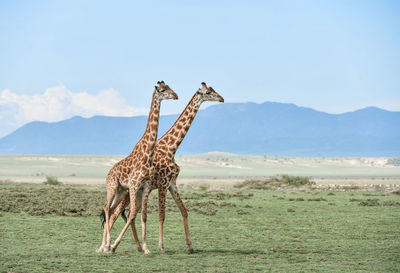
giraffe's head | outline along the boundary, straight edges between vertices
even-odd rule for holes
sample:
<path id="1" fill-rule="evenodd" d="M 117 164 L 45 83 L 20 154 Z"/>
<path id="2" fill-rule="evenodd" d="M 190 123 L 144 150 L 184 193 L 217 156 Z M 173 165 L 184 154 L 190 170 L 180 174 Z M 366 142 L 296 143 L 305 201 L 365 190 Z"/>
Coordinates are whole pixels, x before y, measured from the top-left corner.
<path id="1" fill-rule="evenodd" d="M 160 101 L 163 100 L 172 99 L 177 100 L 178 98 L 177 94 L 167 85 L 163 82 L 165 81 L 158 81 L 156 86 L 155 87 L 155 91 L 156 96 Z"/>
<path id="2" fill-rule="evenodd" d="M 202 87 L 198 89 L 197 94 L 200 98 L 202 102 L 205 101 L 215 101 L 224 102 L 224 98 L 217 93 L 211 86 L 209 87 L 207 87 L 206 83 L 203 82 L 201 83 Z"/>

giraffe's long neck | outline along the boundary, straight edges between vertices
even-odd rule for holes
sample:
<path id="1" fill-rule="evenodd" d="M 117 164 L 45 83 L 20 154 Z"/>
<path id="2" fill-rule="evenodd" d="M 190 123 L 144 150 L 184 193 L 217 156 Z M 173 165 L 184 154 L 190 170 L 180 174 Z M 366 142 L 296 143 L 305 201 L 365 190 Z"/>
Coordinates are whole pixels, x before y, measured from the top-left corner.
<path id="1" fill-rule="evenodd" d="M 182 141 L 186 135 L 200 107 L 201 103 L 199 96 L 195 94 L 190 101 L 182 113 L 171 128 L 159 139 L 157 143 L 165 142 L 168 147 L 168 151 L 174 155 L 179 147 Z"/>
<path id="2" fill-rule="evenodd" d="M 142 137 L 139 141 L 140 144 L 143 152 L 148 155 L 151 156 L 154 150 L 155 144 L 157 140 L 157 136 L 159 123 L 160 108 L 161 102 L 156 98 L 156 94 L 154 91 L 152 101 L 145 131 Z"/>

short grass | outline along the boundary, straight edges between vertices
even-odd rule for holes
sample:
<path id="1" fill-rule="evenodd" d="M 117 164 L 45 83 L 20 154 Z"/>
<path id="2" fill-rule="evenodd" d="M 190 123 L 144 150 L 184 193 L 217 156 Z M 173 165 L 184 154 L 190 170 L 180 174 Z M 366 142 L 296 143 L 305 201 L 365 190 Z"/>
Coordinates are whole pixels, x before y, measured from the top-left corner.
<path id="1" fill-rule="evenodd" d="M 256 190 L 247 185 L 227 192 L 211 192 L 204 188 L 200 190 L 182 190 L 183 199 L 190 211 L 189 221 L 195 254 L 187 254 L 181 215 L 169 196 L 165 227 L 165 245 L 167 253 L 161 256 L 158 251 L 158 231 L 157 194 L 153 192 L 148 223 L 148 242 L 151 254 L 145 255 L 136 251 L 131 233 L 128 230 L 115 254 L 99 254 L 94 251 L 101 244 L 102 230 L 98 216 L 104 201 L 105 194 L 104 187 L 58 186 L 23 184 L 0 184 L 0 245 L 0 272 L 255 272 L 400 272 L 400 196 L 398 191 L 388 192 L 378 190 L 332 191 L 316 189 L 306 186 L 278 190 L 271 188 Z M 120 218 L 112 232 L 115 239 L 123 223 Z"/>

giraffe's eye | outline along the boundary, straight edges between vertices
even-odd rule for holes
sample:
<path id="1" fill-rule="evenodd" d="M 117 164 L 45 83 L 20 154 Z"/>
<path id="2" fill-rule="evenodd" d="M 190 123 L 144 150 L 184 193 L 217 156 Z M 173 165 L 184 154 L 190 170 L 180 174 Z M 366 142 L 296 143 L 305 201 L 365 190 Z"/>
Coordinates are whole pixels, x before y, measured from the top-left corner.
<path id="1" fill-rule="evenodd" d="M 207 91 L 206 94 L 209 95 L 211 94 L 211 91 Z"/>
<path id="2" fill-rule="evenodd" d="M 162 93 L 166 91 L 167 90 L 163 89 L 159 91 Z"/>

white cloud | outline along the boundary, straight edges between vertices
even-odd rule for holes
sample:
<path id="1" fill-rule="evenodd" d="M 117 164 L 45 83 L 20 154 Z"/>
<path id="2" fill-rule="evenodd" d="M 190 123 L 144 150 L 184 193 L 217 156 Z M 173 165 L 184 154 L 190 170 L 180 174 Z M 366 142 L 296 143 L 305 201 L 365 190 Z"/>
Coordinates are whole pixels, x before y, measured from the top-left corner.
<path id="1" fill-rule="evenodd" d="M 86 92 L 75 93 L 69 90 L 64 85 L 60 85 L 55 87 L 49 88 L 42 94 L 26 95 L 19 95 L 7 89 L 0 92 L 0 138 L 25 124 L 32 121 L 40 121 L 55 122 L 70 118 L 78 115 L 88 118 L 96 115 L 115 116 L 123 116 L 146 115 L 149 111 L 145 108 L 138 108 L 130 106 L 127 102 L 116 90 L 112 89 L 103 90 L 98 93 L 93 95 Z"/>

